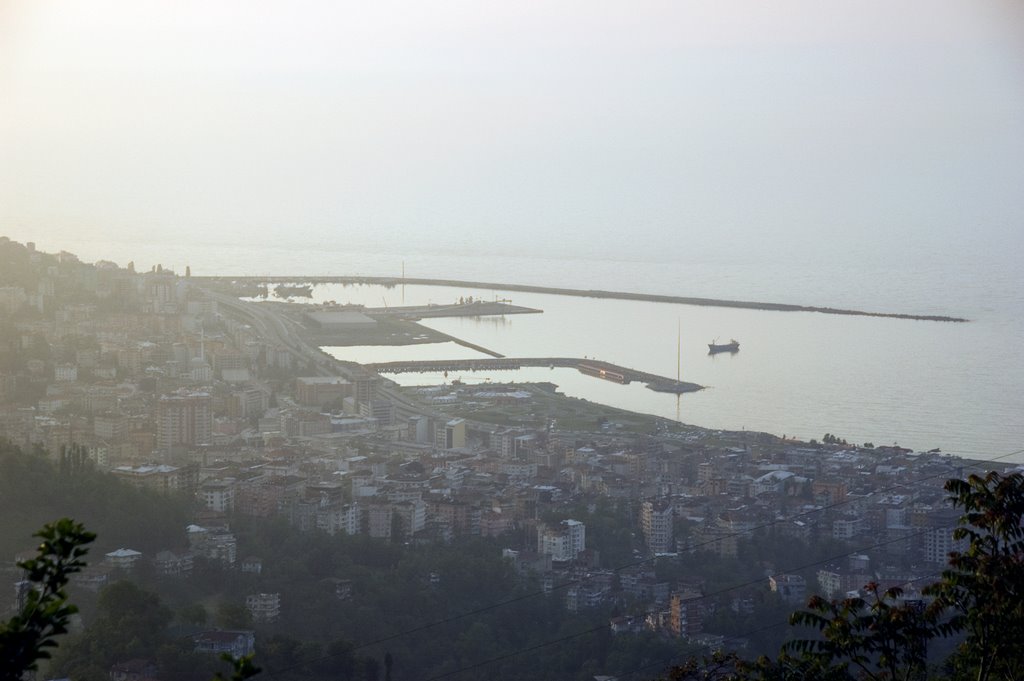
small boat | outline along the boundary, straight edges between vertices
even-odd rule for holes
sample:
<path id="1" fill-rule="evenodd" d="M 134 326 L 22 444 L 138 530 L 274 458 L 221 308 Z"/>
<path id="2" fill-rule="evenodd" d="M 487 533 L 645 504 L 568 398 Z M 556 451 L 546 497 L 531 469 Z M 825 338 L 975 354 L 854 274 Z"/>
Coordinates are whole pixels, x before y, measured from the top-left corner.
<path id="1" fill-rule="evenodd" d="M 709 354 L 715 354 L 723 352 L 736 353 L 739 349 L 739 344 L 734 338 L 727 344 L 708 343 L 709 350 Z"/>

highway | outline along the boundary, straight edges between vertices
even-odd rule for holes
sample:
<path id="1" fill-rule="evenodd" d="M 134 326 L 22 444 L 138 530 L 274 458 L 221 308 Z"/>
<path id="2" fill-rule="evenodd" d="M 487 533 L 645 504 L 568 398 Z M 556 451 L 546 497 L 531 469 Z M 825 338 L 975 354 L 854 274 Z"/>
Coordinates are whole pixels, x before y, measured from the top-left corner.
<path id="1" fill-rule="evenodd" d="M 202 289 L 218 304 L 249 320 L 257 330 L 268 342 L 287 348 L 298 361 L 311 363 L 317 376 L 338 376 L 354 381 L 363 371 L 371 372 L 354 363 L 346 363 L 331 357 L 318 348 L 307 343 L 295 328 L 295 322 L 257 303 L 248 302 L 207 289 Z M 448 418 L 442 414 L 422 404 L 414 402 L 392 387 L 386 379 L 382 379 L 376 388 L 378 396 L 387 399 L 403 417 L 419 415 L 437 418 Z"/>

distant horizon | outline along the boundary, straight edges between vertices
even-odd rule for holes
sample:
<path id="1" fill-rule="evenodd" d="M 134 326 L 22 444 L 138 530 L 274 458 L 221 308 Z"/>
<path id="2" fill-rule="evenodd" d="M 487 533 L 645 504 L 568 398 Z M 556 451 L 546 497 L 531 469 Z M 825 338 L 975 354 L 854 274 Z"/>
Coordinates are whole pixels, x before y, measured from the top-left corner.
<path id="1" fill-rule="evenodd" d="M 944 262 L 936 257 L 917 257 L 903 261 L 893 254 L 878 258 L 867 255 L 847 263 L 823 259 L 768 257 L 739 258 L 728 254 L 687 263 L 603 258 L 597 260 L 560 256 L 394 254 L 317 249 L 297 244 L 289 248 L 274 248 L 245 243 L 229 245 L 83 241 L 72 239 L 52 243 L 0 233 L 18 242 L 35 242 L 39 250 L 47 252 L 69 251 L 87 262 L 112 261 L 123 267 L 132 262 L 140 272 L 159 265 L 182 275 L 188 266 L 194 276 L 293 277 L 338 276 L 400 278 L 404 270 L 407 278 L 436 279 L 504 283 L 539 287 L 615 291 L 638 294 L 734 300 L 927 316 L 949 316 L 971 320 L 1001 319 L 1015 327 L 1024 322 L 1024 310 L 1016 293 L 1024 284 L 1024 275 L 1012 250 L 1000 250 L 988 242 L 976 257 L 955 257 Z M 986 272 L 986 280 L 978 280 L 978 272 Z"/>
<path id="2" fill-rule="evenodd" d="M 316 0 L 264 3 L 258 9 L 230 0 L 164 6 L 115 0 L 89 4 L 8 0 L 0 8 L 0 232 L 46 244 L 72 238 L 100 243 L 261 245 L 268 248 L 407 255 L 486 254 L 696 264 L 755 263 L 758 259 L 831 260 L 840 265 L 884 258 L 894 267 L 908 259 L 1001 258 L 1024 246 L 1024 6 L 1011 0 L 941 3 L 788 0 L 770 7 L 748 0 L 713 6 L 647 1 L 630 5 L 563 0 L 532 7 L 444 0 L 427 8 L 396 0 L 372 5 Z"/>

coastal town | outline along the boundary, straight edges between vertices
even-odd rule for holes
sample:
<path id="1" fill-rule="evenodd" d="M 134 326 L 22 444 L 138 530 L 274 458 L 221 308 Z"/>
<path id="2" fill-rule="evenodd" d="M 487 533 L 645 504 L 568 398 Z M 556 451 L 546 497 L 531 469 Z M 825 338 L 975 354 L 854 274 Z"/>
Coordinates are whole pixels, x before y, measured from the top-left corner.
<path id="1" fill-rule="evenodd" d="M 68 252 L 52 254 L 0 237 L 0 439 L 58 462 L 71 453 L 136 488 L 194 499 L 194 514 L 177 544 L 147 555 L 133 546 L 109 547 L 75 578 L 74 588 L 97 591 L 145 564 L 159 575 L 188 580 L 197 557 L 251 577 L 255 587 L 243 602 L 254 624 L 274 623 L 285 610 L 305 607 L 259 585 L 264 558 L 239 541 L 231 525 L 237 518 L 280 519 L 296 533 L 359 536 L 402 546 L 443 545 L 468 537 L 494 538 L 516 572 L 575 614 L 616 605 L 606 624 L 615 636 L 649 632 L 715 650 L 744 648 L 745 636 L 714 627 L 722 612 L 748 615 L 771 604 L 800 608 L 810 594 L 839 598 L 870 583 L 902 587 L 908 601 L 945 566 L 957 517 L 942 484 L 973 469 L 975 462 L 943 453 L 844 441 L 839 433 L 806 442 L 764 433 L 716 431 L 564 397 L 552 383 L 467 385 L 455 380 L 429 387 L 402 387 L 379 368 L 337 360 L 318 349 L 326 336 L 364 339 L 372 332 L 424 342 L 412 320 L 345 306 L 305 313 L 301 304 L 255 300 L 221 282 L 203 281 L 156 266 L 144 271 L 111 262 L 84 263 Z M 825 559 L 796 557 L 757 564 L 761 579 L 738 588 L 721 588 L 690 565 L 694 556 L 743 557 L 747 543 L 793 541 L 835 548 Z M 258 649 L 257 629 L 196 631 L 196 651 L 242 655 Z M 612 505 L 625 521 L 621 533 L 597 532 L 588 514 L 601 505 Z M 509 314 L 523 311 L 478 305 L 462 300 L 459 314 Z M 337 577 L 334 594 L 342 607 L 360 584 Z M 17 607 L 18 588 L 0 607 Z M 12 554 L 2 559 L 16 583 Z M 425 583 L 446 578 L 431 571 Z"/>

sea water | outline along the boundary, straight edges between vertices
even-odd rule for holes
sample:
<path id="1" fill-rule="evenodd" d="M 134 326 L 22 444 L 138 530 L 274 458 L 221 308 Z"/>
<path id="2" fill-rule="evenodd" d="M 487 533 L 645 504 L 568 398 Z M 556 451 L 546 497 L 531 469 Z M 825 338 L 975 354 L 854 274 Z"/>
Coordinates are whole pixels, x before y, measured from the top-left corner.
<path id="1" fill-rule="evenodd" d="M 452 302 L 463 296 L 509 298 L 514 304 L 543 309 L 542 315 L 424 320 L 424 325 L 511 357 L 588 356 L 642 370 L 706 385 L 707 390 L 678 397 L 648 390 L 640 384 L 621 386 L 566 370 L 531 369 L 462 376 L 464 381 L 534 380 L 556 382 L 567 394 L 711 428 L 756 430 L 814 439 L 828 432 L 858 443 L 892 444 L 985 457 L 1024 458 L 1009 454 L 1024 447 L 1024 358 L 1020 341 L 1024 334 L 1024 281 L 1013 249 L 986 242 L 909 254 L 872 254 L 871 247 L 837 258 L 769 252 L 706 247 L 692 253 L 658 251 L 647 259 L 624 247 L 618 258 L 612 246 L 550 255 L 509 254 L 496 244 L 479 252 L 447 251 L 404 253 L 399 249 L 304 248 L 301 244 L 273 247 L 257 244 L 77 243 L 72 239 L 53 244 L 39 243 L 41 250 L 68 249 L 88 260 L 134 261 L 140 271 L 158 263 L 182 273 L 189 264 L 194 275 L 382 275 L 445 278 L 830 306 L 884 312 L 952 315 L 971 319 L 968 324 L 692 306 L 434 286 L 319 286 L 313 300 L 359 303 L 374 307 Z M 362 362 L 387 361 L 406 356 L 394 348 L 331 349 L 332 354 Z M 409 350 L 408 359 L 479 357 L 475 351 L 445 343 L 435 354 L 424 345 Z M 742 346 L 737 354 L 708 355 L 707 343 L 735 338 Z M 444 375 L 404 375 L 394 377 L 403 384 L 446 381 Z"/>

